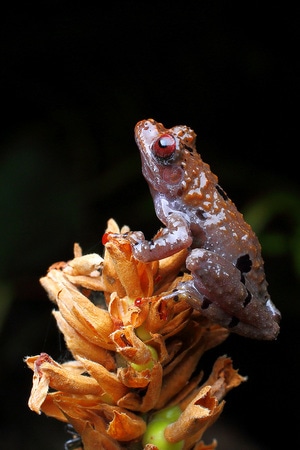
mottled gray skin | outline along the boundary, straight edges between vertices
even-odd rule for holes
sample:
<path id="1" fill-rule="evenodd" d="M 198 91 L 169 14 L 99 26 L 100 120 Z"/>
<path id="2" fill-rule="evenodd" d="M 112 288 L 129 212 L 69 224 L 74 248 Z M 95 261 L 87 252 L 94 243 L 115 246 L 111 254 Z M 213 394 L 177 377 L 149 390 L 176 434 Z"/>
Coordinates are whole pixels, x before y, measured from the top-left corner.
<path id="1" fill-rule="evenodd" d="M 191 129 L 185 126 L 178 126 L 168 129 L 151 119 L 138 122 L 135 128 L 135 137 L 141 156 L 143 174 L 149 185 L 157 216 L 165 226 L 154 240 L 146 241 L 141 233 L 132 233 L 133 251 L 136 258 L 145 261 L 165 258 L 184 248 L 190 248 L 185 267 L 192 273 L 192 280 L 179 284 L 177 294 L 182 295 L 195 309 L 199 310 L 209 319 L 239 334 L 250 338 L 271 340 L 276 338 L 279 332 L 280 313 L 273 304 L 268 293 L 260 244 L 256 236 L 234 204 L 218 184 L 218 179 L 211 171 L 209 166 L 203 162 L 195 147 L 196 135 Z"/>

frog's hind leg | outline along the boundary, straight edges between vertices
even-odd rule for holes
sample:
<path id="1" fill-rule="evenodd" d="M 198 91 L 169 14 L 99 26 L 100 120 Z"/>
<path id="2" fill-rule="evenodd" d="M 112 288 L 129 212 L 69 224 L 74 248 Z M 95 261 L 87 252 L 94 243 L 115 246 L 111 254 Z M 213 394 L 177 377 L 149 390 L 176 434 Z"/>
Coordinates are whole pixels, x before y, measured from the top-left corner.
<path id="1" fill-rule="evenodd" d="M 173 292 L 163 297 L 164 298 L 176 298 L 177 301 L 183 300 L 190 304 L 190 306 L 199 311 L 208 319 L 212 322 L 226 328 L 230 331 L 246 337 L 257 339 L 271 339 L 268 332 L 266 333 L 262 330 L 258 329 L 250 324 L 244 323 L 236 316 L 230 314 L 225 311 L 219 306 L 197 290 L 192 281 L 181 282 Z"/>
<path id="2" fill-rule="evenodd" d="M 174 298 L 176 295 L 189 303 L 195 309 L 201 311 L 204 316 L 214 322 L 238 334 L 252 338 L 259 339 L 274 339 L 278 333 L 279 328 L 274 314 L 268 306 L 268 302 L 265 304 L 255 298 L 248 290 L 245 285 L 241 280 L 241 271 L 229 261 L 213 252 L 203 249 L 194 249 L 188 257 L 186 261 L 186 266 L 192 275 L 192 279 L 178 284 L 175 292 L 171 294 Z"/>

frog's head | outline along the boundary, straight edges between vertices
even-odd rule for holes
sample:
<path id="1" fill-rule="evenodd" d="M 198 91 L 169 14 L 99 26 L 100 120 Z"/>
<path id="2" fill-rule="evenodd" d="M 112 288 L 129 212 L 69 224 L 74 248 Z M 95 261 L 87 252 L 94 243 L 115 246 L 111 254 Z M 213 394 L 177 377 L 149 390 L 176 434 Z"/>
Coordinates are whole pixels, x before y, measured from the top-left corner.
<path id="1" fill-rule="evenodd" d="M 167 194 L 171 197 L 177 196 L 185 190 L 187 180 L 186 161 L 190 156 L 190 154 L 196 152 L 195 147 L 196 133 L 186 126 L 176 126 L 167 130 L 162 124 L 150 119 L 138 122 L 135 128 L 135 139 L 140 151 L 142 163 L 142 168 L 143 174 L 148 183 L 153 194 L 158 193 Z"/>

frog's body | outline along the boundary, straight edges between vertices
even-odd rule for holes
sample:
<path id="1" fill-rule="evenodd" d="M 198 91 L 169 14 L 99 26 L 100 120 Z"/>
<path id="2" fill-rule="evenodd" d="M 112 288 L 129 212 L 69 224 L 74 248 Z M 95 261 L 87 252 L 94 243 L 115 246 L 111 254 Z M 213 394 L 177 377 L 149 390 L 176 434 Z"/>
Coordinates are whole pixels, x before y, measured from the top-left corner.
<path id="1" fill-rule="evenodd" d="M 166 130 L 162 124 L 150 119 L 139 122 L 135 129 L 135 138 L 141 154 L 143 174 L 149 185 L 153 199 L 157 216 L 165 226 L 153 241 L 139 240 L 133 247 L 134 255 L 139 259 L 146 261 L 165 258 L 184 248 L 191 249 L 185 265 L 192 275 L 192 280 L 178 285 L 178 292 L 186 298 L 193 307 L 201 311 L 208 318 L 242 335 L 259 339 L 275 339 L 279 331 L 280 314 L 273 304 L 268 293 L 260 244 L 256 236 L 232 202 L 218 184 L 218 179 L 211 171 L 209 166 L 203 162 L 195 147 L 196 134 L 187 126 L 177 126 Z"/>

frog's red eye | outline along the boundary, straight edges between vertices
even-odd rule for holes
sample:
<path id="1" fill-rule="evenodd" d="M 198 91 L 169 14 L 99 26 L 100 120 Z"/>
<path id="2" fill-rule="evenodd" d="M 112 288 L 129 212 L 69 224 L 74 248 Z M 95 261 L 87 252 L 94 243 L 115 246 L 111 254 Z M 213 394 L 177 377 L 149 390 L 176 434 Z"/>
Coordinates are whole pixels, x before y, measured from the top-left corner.
<path id="1" fill-rule="evenodd" d="M 172 135 L 168 134 L 163 134 L 153 143 L 152 147 L 153 153 L 154 151 L 155 156 L 162 158 L 167 158 L 171 156 L 174 152 L 176 148 L 176 143 L 175 139 Z"/>

